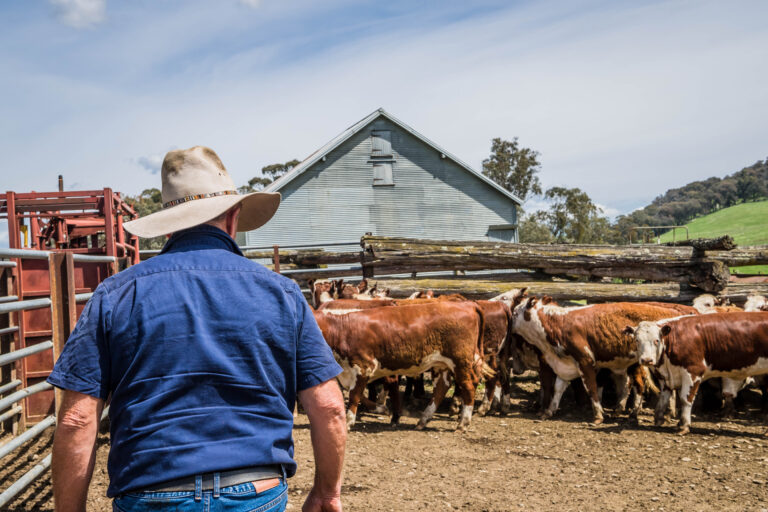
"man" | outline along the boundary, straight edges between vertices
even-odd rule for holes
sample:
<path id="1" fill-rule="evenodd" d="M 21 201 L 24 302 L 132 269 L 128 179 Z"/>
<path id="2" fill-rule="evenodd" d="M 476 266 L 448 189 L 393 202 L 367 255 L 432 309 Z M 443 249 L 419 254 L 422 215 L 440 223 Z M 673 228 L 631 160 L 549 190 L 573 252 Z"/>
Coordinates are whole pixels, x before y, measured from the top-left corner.
<path id="1" fill-rule="evenodd" d="M 341 371 L 323 338 L 297 284 L 243 257 L 233 238 L 237 231 L 256 229 L 272 218 L 280 202 L 280 194 L 256 193 L 241 196 L 215 152 L 201 146 L 167 153 L 162 168 L 163 211 L 125 224 L 127 230 L 144 238 L 173 233 L 160 255 L 104 280 L 87 304 L 48 381 L 64 391 L 54 441 L 52 466 L 55 508 L 64 512 L 85 510 L 88 486 L 93 470 L 98 423 L 105 401 L 110 397 L 111 445 L 108 466 L 110 484 L 107 495 L 114 498 L 114 510 L 236 510 L 283 511 L 287 502 L 286 478 L 295 474 L 292 434 L 294 406 L 297 394 L 309 418 L 316 465 L 314 485 L 304 505 L 304 511 L 341 511 L 340 488 L 346 430 L 343 399 L 335 378 Z"/>

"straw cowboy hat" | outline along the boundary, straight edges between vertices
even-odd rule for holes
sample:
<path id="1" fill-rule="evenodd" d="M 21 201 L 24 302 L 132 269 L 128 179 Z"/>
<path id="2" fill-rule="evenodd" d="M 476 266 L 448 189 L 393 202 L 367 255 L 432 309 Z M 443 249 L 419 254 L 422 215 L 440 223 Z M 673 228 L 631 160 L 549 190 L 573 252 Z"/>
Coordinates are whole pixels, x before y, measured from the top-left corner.
<path id="1" fill-rule="evenodd" d="M 275 213 L 280 203 L 280 193 L 257 192 L 241 195 L 237 191 L 234 183 L 216 153 L 208 147 L 196 146 L 185 150 L 176 150 L 168 152 L 164 159 L 161 172 L 163 209 L 159 211 L 124 224 L 126 230 L 140 237 L 149 238 L 168 234 L 208 222 L 238 204 L 242 205 L 237 231 L 247 231 L 255 229 L 265 224 Z"/>

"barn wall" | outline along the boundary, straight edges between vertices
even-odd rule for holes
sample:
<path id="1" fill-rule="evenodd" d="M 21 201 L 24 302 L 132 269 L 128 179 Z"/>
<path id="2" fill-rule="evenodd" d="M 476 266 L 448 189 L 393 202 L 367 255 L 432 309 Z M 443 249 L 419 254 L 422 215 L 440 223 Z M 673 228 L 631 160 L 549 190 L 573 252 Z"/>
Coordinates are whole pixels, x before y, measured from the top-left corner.
<path id="1" fill-rule="evenodd" d="M 379 118 L 328 154 L 325 161 L 319 161 L 281 189 L 282 203 L 275 217 L 265 226 L 247 234 L 247 244 L 252 246 L 312 244 L 321 245 L 334 242 L 357 242 L 364 233 L 370 232 L 376 235 L 458 240 L 488 240 L 489 227 L 516 223 L 516 210 L 513 201 L 468 172 L 386 118 Z M 392 157 L 371 158 L 371 133 L 374 129 L 391 131 Z M 391 162 L 394 186 L 373 186 L 373 160 Z"/>

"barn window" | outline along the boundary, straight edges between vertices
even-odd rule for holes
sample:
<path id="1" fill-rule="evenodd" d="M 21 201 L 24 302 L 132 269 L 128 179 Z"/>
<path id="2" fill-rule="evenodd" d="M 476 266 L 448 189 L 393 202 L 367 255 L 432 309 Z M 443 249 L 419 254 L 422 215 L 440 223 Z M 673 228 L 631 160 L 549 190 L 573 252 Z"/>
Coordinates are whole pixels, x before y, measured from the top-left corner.
<path id="1" fill-rule="evenodd" d="M 391 131 L 378 130 L 372 132 L 372 144 L 371 157 L 392 157 L 391 136 Z"/>
<path id="2" fill-rule="evenodd" d="M 386 185 L 394 185 L 392 171 L 392 163 L 388 162 L 382 162 L 378 163 L 373 163 L 373 186 Z"/>

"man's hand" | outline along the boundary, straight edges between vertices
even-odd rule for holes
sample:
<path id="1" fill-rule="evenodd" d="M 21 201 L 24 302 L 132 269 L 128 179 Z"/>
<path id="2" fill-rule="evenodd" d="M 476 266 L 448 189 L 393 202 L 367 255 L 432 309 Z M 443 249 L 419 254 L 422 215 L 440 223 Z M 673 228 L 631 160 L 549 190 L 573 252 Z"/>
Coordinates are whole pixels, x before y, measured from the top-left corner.
<path id="1" fill-rule="evenodd" d="M 302 512 L 342 512 L 342 506 L 340 497 L 344 451 L 346 440 L 346 422 L 343 396 L 334 378 L 323 383 L 300 392 L 299 399 L 308 415 L 315 462 L 315 475 L 314 484 L 302 508 Z"/>
<path id="2" fill-rule="evenodd" d="M 90 396 L 72 391 L 64 390 L 55 431 L 52 455 L 52 474 L 55 510 L 59 512 L 78 512 L 86 510 L 87 493 L 95 461 L 95 443 L 97 438 L 99 421 L 104 401 Z"/>

